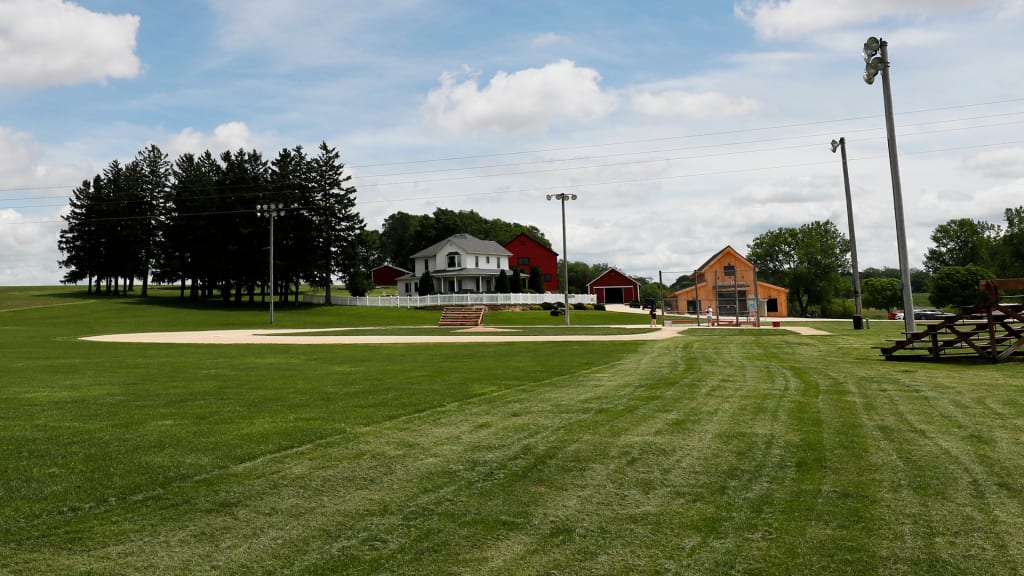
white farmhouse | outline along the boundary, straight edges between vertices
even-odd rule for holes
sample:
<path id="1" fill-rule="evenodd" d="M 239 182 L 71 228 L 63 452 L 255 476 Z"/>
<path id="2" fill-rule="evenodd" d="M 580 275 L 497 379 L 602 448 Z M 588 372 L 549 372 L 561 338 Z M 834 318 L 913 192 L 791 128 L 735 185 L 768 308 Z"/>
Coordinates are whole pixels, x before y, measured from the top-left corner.
<path id="1" fill-rule="evenodd" d="M 510 252 L 494 241 L 482 240 L 467 234 L 456 234 L 412 255 L 415 271 L 397 278 L 399 295 L 412 295 L 417 293 L 419 288 L 419 279 L 429 270 L 436 294 L 450 294 L 465 292 L 494 292 L 496 288 L 496 280 L 502 270 L 508 273 Z"/>

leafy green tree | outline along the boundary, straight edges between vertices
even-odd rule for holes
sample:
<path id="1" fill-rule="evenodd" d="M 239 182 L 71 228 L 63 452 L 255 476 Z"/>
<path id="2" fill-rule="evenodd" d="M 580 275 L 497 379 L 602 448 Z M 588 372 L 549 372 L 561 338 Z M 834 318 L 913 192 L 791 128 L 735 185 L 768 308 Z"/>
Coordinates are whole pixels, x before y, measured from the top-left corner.
<path id="1" fill-rule="evenodd" d="M 668 287 L 668 292 L 675 292 L 689 287 L 694 286 L 694 274 L 685 274 L 677 277 L 675 281 Z"/>
<path id="2" fill-rule="evenodd" d="M 759 235 L 748 246 L 749 252 L 747 258 L 758 267 L 759 278 L 788 288 L 790 300 L 799 310 L 801 315 L 806 315 L 812 306 L 818 307 L 824 315 L 828 315 L 834 295 L 838 293 L 842 275 L 849 270 L 849 242 L 831 221 L 816 221 L 797 228 L 781 228 Z"/>
<path id="3" fill-rule="evenodd" d="M 64 258 L 57 263 L 67 271 L 62 279 L 62 283 L 75 283 L 88 279 L 88 292 L 93 293 L 93 280 L 99 269 L 102 258 L 99 248 L 95 218 L 99 207 L 94 199 L 95 193 L 92 180 L 84 180 L 81 185 L 75 188 L 69 201 L 69 209 L 62 217 L 66 224 L 59 234 L 58 248 Z M 99 288 L 97 279 L 97 292 Z"/>
<path id="4" fill-rule="evenodd" d="M 364 269 L 356 269 L 348 272 L 346 286 L 351 296 L 358 297 L 364 297 L 373 288 L 370 276 Z"/>
<path id="5" fill-rule="evenodd" d="M 550 243 L 542 233 L 534 226 L 506 222 L 499 219 L 486 219 L 474 211 L 455 211 L 438 207 L 432 215 L 412 215 L 402 212 L 396 212 L 385 219 L 381 231 L 381 252 L 384 258 L 398 266 L 409 267 L 408 262 L 411 254 L 437 243 L 454 234 L 466 233 L 485 240 L 491 240 L 503 245 L 510 241 L 520 233 L 526 233 L 542 244 L 550 248 Z"/>
<path id="6" fill-rule="evenodd" d="M 363 264 L 363 268 L 371 270 L 387 263 L 381 250 L 381 235 L 379 231 L 365 228 L 358 235 L 355 243 L 357 254 L 357 261 Z"/>
<path id="7" fill-rule="evenodd" d="M 640 286 L 640 299 L 642 301 L 648 298 L 653 299 L 658 307 L 662 307 L 662 298 L 667 296 L 669 293 L 669 288 L 663 284 L 656 282 L 649 282 Z"/>
<path id="8" fill-rule="evenodd" d="M 158 259 L 158 251 L 166 246 L 163 236 L 163 223 L 166 219 L 171 177 L 171 165 L 166 154 L 154 144 L 138 152 L 133 163 L 136 170 L 135 183 L 136 187 L 137 209 L 135 218 L 129 224 L 133 230 L 133 239 L 139 251 L 140 265 L 138 272 L 142 280 L 141 296 L 147 296 L 151 270 Z"/>
<path id="9" fill-rule="evenodd" d="M 988 269 L 972 264 L 965 266 L 950 266 L 939 269 L 932 275 L 932 285 L 929 300 L 935 307 L 952 306 L 964 307 L 983 303 L 985 294 L 979 289 L 979 281 L 986 279 L 992 279 L 996 276 Z"/>
<path id="10" fill-rule="evenodd" d="M 898 278 L 886 277 L 870 277 L 862 281 L 862 302 L 865 307 L 891 311 L 902 306 L 902 294 L 900 290 L 900 282 Z"/>
<path id="11" fill-rule="evenodd" d="M 530 273 L 528 281 L 528 288 L 535 293 L 543 294 L 545 291 L 543 276 L 542 272 L 539 266 L 530 266 Z"/>
<path id="12" fill-rule="evenodd" d="M 518 293 L 522 292 L 523 288 L 522 283 L 521 273 L 518 267 L 513 268 L 512 275 L 510 281 L 510 293 Z"/>
<path id="13" fill-rule="evenodd" d="M 925 270 L 914 268 L 909 269 L 912 288 L 912 292 L 928 292 L 931 281 L 932 274 Z"/>
<path id="14" fill-rule="evenodd" d="M 179 156 L 172 165 L 169 198 L 165 210 L 162 235 L 165 244 L 158 254 L 156 277 L 161 282 L 180 282 L 180 297 L 185 298 L 186 283 L 188 285 L 188 297 L 193 300 L 210 296 L 222 273 L 219 262 L 221 256 L 218 244 L 221 196 L 217 184 L 221 177 L 222 167 L 209 150 L 198 156 L 188 153 Z"/>
<path id="15" fill-rule="evenodd" d="M 932 233 L 931 240 L 935 245 L 927 250 L 924 260 L 924 266 L 927 271 L 934 273 L 941 268 L 951 266 L 964 267 L 970 264 L 989 266 L 991 249 L 1000 232 L 998 227 L 987 222 L 965 218 L 951 220 L 936 227 Z"/>
<path id="16" fill-rule="evenodd" d="M 435 293 L 435 290 L 432 276 L 429 270 L 426 270 L 419 280 L 417 294 L 421 296 L 431 295 Z"/>
<path id="17" fill-rule="evenodd" d="M 257 150 L 247 151 L 241 148 L 235 151 L 224 151 L 220 157 L 223 166 L 216 184 L 217 210 L 215 241 L 219 258 L 217 263 L 221 270 L 218 283 L 222 301 L 240 303 L 246 290 L 251 296 L 256 285 L 268 278 L 269 268 L 265 255 L 269 240 L 267 219 L 256 216 L 256 205 L 272 201 L 284 203 L 286 215 L 275 220 L 275 231 L 280 228 L 279 223 L 294 216 L 295 200 L 285 193 L 280 199 L 275 196 L 281 193 L 280 188 L 272 189 L 270 181 L 270 165 Z M 295 271 L 286 258 L 294 251 L 289 231 L 290 225 L 285 224 L 280 242 L 275 236 L 275 292 L 283 300 L 287 299 L 290 280 Z"/>
<path id="18" fill-rule="evenodd" d="M 495 289 L 497 293 L 505 294 L 510 293 L 510 284 L 508 274 L 503 268 L 499 273 L 496 283 Z"/>
<path id="19" fill-rule="evenodd" d="M 312 286 L 325 289 L 325 301 L 331 300 L 329 287 L 331 276 L 328 268 L 329 251 L 324 250 L 321 244 L 324 240 L 321 230 L 317 228 L 318 219 L 323 218 L 326 211 L 319 206 L 316 190 L 310 181 L 309 160 L 301 145 L 291 149 L 285 148 L 280 150 L 276 158 L 269 163 L 266 201 L 283 204 L 285 208 L 285 215 L 275 220 L 274 252 L 275 256 L 275 283 L 286 288 L 274 292 L 283 292 L 284 300 L 288 298 L 289 286 L 295 286 L 293 294 L 297 301 L 302 279 L 306 279 Z M 255 284 L 255 278 L 246 283 L 247 289 Z"/>
<path id="20" fill-rule="evenodd" d="M 315 256 L 310 284 L 325 288 L 325 302 L 329 301 L 332 279 L 336 276 L 347 277 L 351 274 L 371 268 L 371 254 L 360 246 L 360 239 L 364 239 L 365 223 L 355 208 L 356 198 L 356 188 L 350 184 L 351 175 L 346 173 L 338 151 L 322 142 L 319 147 L 317 156 L 308 161 L 309 184 L 312 188 L 312 227 L 313 233 L 311 251 Z"/>
<path id="21" fill-rule="evenodd" d="M 994 259 L 999 277 L 1006 278 L 1024 277 L 1024 206 L 1004 209 L 1004 217 L 1006 222 L 1003 235 L 999 238 L 994 247 Z"/>

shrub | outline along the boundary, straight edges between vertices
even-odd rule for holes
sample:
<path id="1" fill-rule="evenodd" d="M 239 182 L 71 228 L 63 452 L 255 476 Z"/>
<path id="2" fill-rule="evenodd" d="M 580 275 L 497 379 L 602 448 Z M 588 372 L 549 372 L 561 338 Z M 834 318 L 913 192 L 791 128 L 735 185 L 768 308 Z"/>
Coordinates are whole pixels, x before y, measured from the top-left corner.
<path id="1" fill-rule="evenodd" d="M 605 311 L 606 309 L 605 305 L 600 303 L 598 303 L 593 305 L 593 309 L 596 311 Z"/>
<path id="2" fill-rule="evenodd" d="M 579 311 L 585 310 L 585 304 L 578 302 L 572 305 L 573 310 L 581 310 Z"/>
<path id="3" fill-rule="evenodd" d="M 550 302 L 542 302 L 541 306 L 543 310 L 550 310 L 554 308 L 554 304 Z"/>
<path id="4" fill-rule="evenodd" d="M 589 304 L 585 304 L 584 306 L 584 310 L 591 311 L 595 310 L 594 309 L 594 305 Z"/>

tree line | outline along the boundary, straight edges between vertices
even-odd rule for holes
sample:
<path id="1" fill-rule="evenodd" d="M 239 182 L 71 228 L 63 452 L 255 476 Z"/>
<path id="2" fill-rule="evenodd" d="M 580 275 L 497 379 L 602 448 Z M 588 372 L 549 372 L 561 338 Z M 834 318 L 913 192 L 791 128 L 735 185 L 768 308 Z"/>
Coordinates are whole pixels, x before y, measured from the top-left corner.
<path id="1" fill-rule="evenodd" d="M 211 152 L 182 154 L 173 163 L 155 144 L 144 148 L 126 165 L 115 160 L 91 180 L 85 180 L 73 191 L 58 242 L 65 283 L 88 281 L 88 291 L 127 292 L 141 279 L 141 296 L 147 296 L 149 279 L 166 284 L 179 284 L 181 298 L 201 299 L 218 296 L 225 301 L 255 300 L 257 292 L 265 299 L 269 280 L 269 218 L 260 218 L 258 206 L 279 205 L 281 215 L 274 220 L 275 291 L 285 300 L 304 283 L 330 291 L 332 279 L 340 276 L 352 284 L 366 283 L 366 256 L 358 241 L 366 226 L 355 208 L 356 194 L 337 150 L 322 142 L 315 156 L 309 156 L 301 146 L 282 150 L 269 162 L 256 150 L 225 151 L 216 158 Z"/>
<path id="2" fill-rule="evenodd" d="M 978 281 L 982 279 L 1024 277 L 1024 206 L 1004 209 L 1005 225 L 964 218 L 951 220 L 936 227 L 930 237 L 933 244 L 927 251 L 923 262 L 924 270 L 911 269 L 911 291 L 928 292 L 931 303 L 936 307 L 973 305 L 979 301 Z M 813 310 L 825 316 L 844 314 L 845 299 L 853 295 L 849 241 L 831 221 L 816 221 L 797 227 L 783 227 L 760 234 L 748 245 L 748 258 L 758 269 L 759 279 L 786 287 L 790 292 L 790 303 L 803 316 Z M 902 306 L 902 293 L 899 268 L 869 268 L 860 272 L 863 305 L 871 308 L 893 310 Z"/>
<path id="3" fill-rule="evenodd" d="M 491 240 L 504 245 L 521 233 L 525 233 L 550 249 L 551 243 L 536 226 L 485 218 L 473 210 L 455 210 L 436 208 L 432 214 L 415 215 L 400 211 L 392 214 L 385 219 L 380 232 L 372 231 L 367 234 L 367 251 L 373 255 L 371 259 L 374 266 L 387 262 L 399 267 L 412 270 L 411 255 L 455 234 L 464 233 L 485 240 Z"/>

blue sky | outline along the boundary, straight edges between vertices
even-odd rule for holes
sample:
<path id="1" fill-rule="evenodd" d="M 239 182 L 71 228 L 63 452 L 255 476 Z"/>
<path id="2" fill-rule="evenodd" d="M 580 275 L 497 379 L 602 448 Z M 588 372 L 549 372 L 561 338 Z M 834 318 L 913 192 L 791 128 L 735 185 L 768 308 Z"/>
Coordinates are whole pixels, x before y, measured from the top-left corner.
<path id="1" fill-rule="evenodd" d="M 771 229 L 830 219 L 847 232 L 841 165 L 828 142 L 844 135 L 848 144 L 860 267 L 898 266 L 881 88 L 863 83 L 862 43 L 871 34 L 888 40 L 911 264 L 919 265 L 935 225 L 964 216 L 1002 224 L 1002 209 L 1024 203 L 1024 46 L 1024 1 L 938 0 L 631 2 L 517 2 L 201 0 L 146 2 L 135 0 L 0 0 L 0 285 L 56 284 L 60 278 L 56 240 L 69 191 L 114 159 L 128 160 L 151 142 L 170 154 L 257 147 L 270 159 L 282 148 L 326 142 L 340 150 L 358 188 L 358 209 L 374 229 L 392 212 L 431 213 L 436 207 L 475 210 L 484 216 L 536 225 L 560 248 L 560 208 L 545 195 L 570 190 L 580 198 L 566 206 L 569 259 L 609 263 L 629 273 L 648 276 L 689 271 L 727 243 L 742 251 L 755 236 Z"/>

